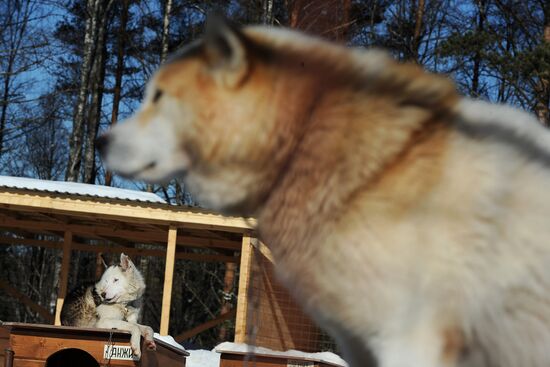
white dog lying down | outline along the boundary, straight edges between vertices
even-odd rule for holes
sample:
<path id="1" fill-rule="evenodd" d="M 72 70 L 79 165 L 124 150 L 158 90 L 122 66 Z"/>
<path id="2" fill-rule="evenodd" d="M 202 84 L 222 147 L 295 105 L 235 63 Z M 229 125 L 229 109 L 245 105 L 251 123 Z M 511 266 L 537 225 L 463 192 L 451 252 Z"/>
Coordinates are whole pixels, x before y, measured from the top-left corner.
<path id="1" fill-rule="evenodd" d="M 121 253 L 120 260 L 120 265 L 114 265 L 107 268 L 99 281 L 95 284 L 83 285 L 75 289 L 66 298 L 61 313 L 61 321 L 62 325 L 82 327 L 114 328 L 131 332 L 131 344 L 134 354 L 138 359 L 141 355 L 140 340 L 142 334 L 149 350 L 156 350 L 152 328 L 138 323 L 141 306 L 141 299 L 146 288 L 142 275 L 127 255 Z"/>

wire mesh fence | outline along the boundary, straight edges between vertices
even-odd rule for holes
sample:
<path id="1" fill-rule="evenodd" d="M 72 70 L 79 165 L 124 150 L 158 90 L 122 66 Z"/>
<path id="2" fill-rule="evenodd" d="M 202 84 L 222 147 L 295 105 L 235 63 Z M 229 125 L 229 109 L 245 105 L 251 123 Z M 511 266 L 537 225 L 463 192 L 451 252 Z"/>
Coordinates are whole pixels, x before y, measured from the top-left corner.
<path id="1" fill-rule="evenodd" d="M 281 351 L 292 349 L 308 352 L 330 351 L 337 352 L 335 342 L 309 318 L 295 301 L 283 285 L 278 282 L 274 273 L 274 264 L 255 247 L 251 257 L 251 272 L 247 286 L 248 292 L 247 323 L 247 335 L 246 342 L 249 344 Z"/>

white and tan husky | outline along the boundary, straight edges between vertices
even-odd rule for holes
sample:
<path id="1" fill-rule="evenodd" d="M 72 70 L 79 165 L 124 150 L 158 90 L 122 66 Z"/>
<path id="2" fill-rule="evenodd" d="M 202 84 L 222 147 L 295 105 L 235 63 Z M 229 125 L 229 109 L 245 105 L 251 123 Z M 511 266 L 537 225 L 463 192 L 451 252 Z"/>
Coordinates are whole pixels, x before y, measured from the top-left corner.
<path id="1" fill-rule="evenodd" d="M 141 355 L 140 340 L 143 334 L 147 348 L 153 351 L 156 347 L 151 327 L 139 324 L 142 297 L 146 287 L 142 275 L 127 255 L 122 253 L 120 257 L 120 264 L 111 266 L 106 269 L 98 283 L 79 286 L 69 293 L 63 305 L 61 313 L 61 321 L 62 325 L 82 327 L 115 328 L 131 332 L 131 344 L 134 354 L 138 359 Z"/>
<path id="2" fill-rule="evenodd" d="M 287 30 L 260 27 L 236 28 L 219 19 L 210 23 L 203 39 L 179 53 L 159 69 L 150 82 L 142 108 L 126 122 L 118 125 L 98 141 L 108 167 L 126 176 L 155 181 L 183 173 L 188 188 L 200 202 L 222 212 L 257 216 L 260 237 L 272 250 L 280 277 L 310 314 L 335 337 L 351 367 L 366 365 L 367 349 L 372 351 L 380 367 L 438 367 L 449 366 L 550 367 L 550 134 L 527 113 L 460 97 L 449 79 L 426 73 L 416 66 L 398 64 L 382 52 L 342 47 Z"/>

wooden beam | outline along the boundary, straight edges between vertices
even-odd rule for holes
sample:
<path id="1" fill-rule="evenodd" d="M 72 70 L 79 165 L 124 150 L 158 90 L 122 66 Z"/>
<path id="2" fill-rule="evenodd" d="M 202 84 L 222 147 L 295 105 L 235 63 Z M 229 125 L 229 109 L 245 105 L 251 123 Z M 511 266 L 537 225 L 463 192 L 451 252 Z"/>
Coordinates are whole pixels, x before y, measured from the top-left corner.
<path id="1" fill-rule="evenodd" d="M 254 247 L 267 259 L 273 264 L 275 263 L 274 260 L 273 256 L 269 248 L 262 242 L 257 239 L 253 239 L 251 242 L 253 246 Z"/>
<path id="2" fill-rule="evenodd" d="M 22 238 L 12 237 L 0 237 L 0 244 L 11 245 L 23 245 L 27 246 L 38 247 L 53 248 L 62 249 L 64 243 L 61 241 L 42 240 Z"/>
<path id="3" fill-rule="evenodd" d="M 160 335 L 168 335 L 169 329 L 171 298 L 175 260 L 177 233 L 177 227 L 170 227 L 168 233 L 167 249 L 166 254 L 165 271 L 163 293 L 160 327 Z"/>
<path id="4" fill-rule="evenodd" d="M 0 288 L 4 289 L 7 294 L 15 298 L 27 306 L 32 310 L 38 313 L 46 322 L 50 323 L 54 322 L 54 316 L 45 308 L 41 306 L 30 298 L 12 286 L 4 280 L 0 280 Z"/>
<path id="5" fill-rule="evenodd" d="M 5 217 L 0 217 L 0 227 L 15 228 L 30 228 L 46 230 L 65 230 L 70 231 L 76 234 L 90 236 L 106 236 L 131 240 L 141 243 L 146 243 L 149 241 L 158 242 L 162 242 L 166 241 L 165 234 L 153 232 L 148 232 L 132 231 L 105 226 L 96 226 L 73 224 L 63 224 L 48 222 L 41 222 L 29 220 L 22 220 Z M 238 242 L 234 241 L 199 238 L 188 236 L 178 236 L 177 239 L 178 244 L 194 247 L 203 247 L 207 248 L 212 247 L 238 250 L 240 246 Z"/>
<path id="6" fill-rule="evenodd" d="M 56 301 L 55 320 L 55 325 L 61 325 L 60 315 L 63 304 L 67 291 L 68 274 L 70 265 L 71 252 L 72 242 L 72 232 L 66 231 L 64 236 L 63 247 L 63 255 L 62 260 L 61 271 L 59 281 L 57 303 Z"/>
<path id="7" fill-rule="evenodd" d="M 248 289 L 250 282 L 253 248 L 251 241 L 251 237 L 247 235 L 243 235 L 241 253 L 241 259 L 239 271 L 239 282 L 237 302 L 237 309 L 235 325 L 235 343 L 247 343 L 246 333 L 247 329 L 248 305 Z"/>
<path id="8" fill-rule="evenodd" d="M 17 189 L 2 188 L 0 195 L 0 207 L 21 211 L 36 211 L 44 213 L 59 214 L 117 220 L 140 223 L 174 225 L 181 224 L 191 228 L 199 228 L 241 233 L 254 230 L 256 223 L 255 219 L 223 216 L 201 209 L 168 205 L 158 203 L 136 202 L 104 198 L 78 196 L 62 194 L 31 192 Z"/>
<path id="9" fill-rule="evenodd" d="M 166 257 L 166 250 L 162 249 L 154 250 L 156 249 L 125 248 L 97 245 L 93 245 L 80 243 L 72 241 L 72 250 L 99 253 L 118 253 L 123 252 L 131 256 L 141 256 Z M 202 254 L 186 252 L 177 252 L 174 258 L 178 259 L 201 262 L 216 262 L 235 263 L 239 261 L 239 256 L 232 256 L 213 254 Z M 20 245 L 59 249 L 63 249 L 63 242 L 9 237 L 0 237 L 0 245 Z"/>
<path id="10" fill-rule="evenodd" d="M 176 336 L 174 339 L 180 343 L 202 332 L 212 328 L 216 326 L 225 321 L 235 317 L 236 310 L 232 310 L 228 312 L 223 314 L 212 320 L 206 322 Z"/>

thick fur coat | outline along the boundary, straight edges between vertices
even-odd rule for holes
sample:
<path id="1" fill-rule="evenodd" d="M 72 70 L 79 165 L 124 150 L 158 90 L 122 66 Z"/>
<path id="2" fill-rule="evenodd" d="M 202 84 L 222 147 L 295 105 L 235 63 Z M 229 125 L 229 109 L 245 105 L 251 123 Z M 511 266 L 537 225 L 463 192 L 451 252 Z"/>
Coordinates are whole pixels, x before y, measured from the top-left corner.
<path id="1" fill-rule="evenodd" d="M 79 286 L 69 293 L 64 302 L 61 314 L 61 325 L 81 327 L 94 327 L 110 329 L 114 328 L 129 331 L 131 335 L 131 344 L 134 354 L 138 359 L 141 355 L 140 340 L 143 334 L 148 349 L 156 349 L 153 337 L 153 330 L 148 326 L 139 324 L 142 297 L 146 287 L 143 277 L 128 256 L 121 254 L 119 265 L 114 265 L 107 268 L 98 283 Z"/>
<path id="2" fill-rule="evenodd" d="M 280 277 L 310 314 L 337 339 L 346 360 L 354 367 L 367 365 L 366 354 L 371 350 L 380 367 L 545 367 L 550 365 L 550 224 L 550 135 L 532 116 L 509 107 L 492 105 L 459 96 L 449 78 L 426 73 L 416 66 L 398 64 L 381 51 L 346 48 L 290 31 L 263 27 L 236 28 L 220 20 L 211 22 L 203 39 L 174 56 L 152 78 L 142 108 L 126 122 L 117 126 L 98 141 L 108 167 L 124 175 L 149 180 L 162 180 L 181 174 L 197 201 L 228 214 L 257 215 L 260 237 L 272 250 Z"/>

